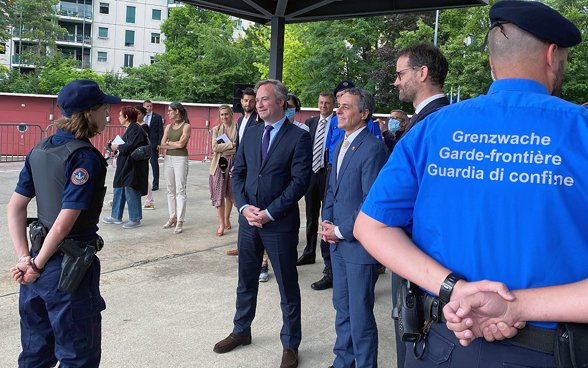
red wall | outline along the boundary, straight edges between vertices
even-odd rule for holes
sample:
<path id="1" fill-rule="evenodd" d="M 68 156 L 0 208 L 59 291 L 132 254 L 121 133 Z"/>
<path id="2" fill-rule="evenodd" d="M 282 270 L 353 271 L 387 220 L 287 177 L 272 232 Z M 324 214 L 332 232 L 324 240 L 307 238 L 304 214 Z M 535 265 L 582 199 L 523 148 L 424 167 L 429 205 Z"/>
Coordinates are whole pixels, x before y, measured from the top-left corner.
<path id="1" fill-rule="evenodd" d="M 56 104 L 57 96 L 45 95 L 33 95 L 0 93 L 0 124 L 37 124 L 44 132 L 50 124 L 61 116 Z M 41 138 L 39 128 L 29 127 L 27 134 L 22 134 L 14 127 L 1 127 L 0 132 L 0 150 L 2 154 L 12 154 L 25 155 Z M 209 130 L 218 124 L 218 104 L 208 104 L 184 103 L 191 125 L 195 128 L 205 128 Z M 110 106 L 110 120 L 109 125 L 115 126 L 102 135 L 92 140 L 99 150 L 103 151 L 104 141 L 111 139 L 110 135 L 118 133 L 118 116 L 121 107 L 125 105 L 142 105 L 143 101 L 133 100 L 122 100 L 121 104 Z M 195 152 L 203 152 L 202 148 L 210 144 L 206 134 L 198 133 L 191 140 L 189 148 L 193 148 Z M 169 102 L 163 102 L 153 101 L 153 110 L 164 118 L 164 126 L 173 122 L 167 117 L 167 109 Z M 318 115 L 318 108 L 304 109 L 295 115 L 295 119 L 302 122 L 311 117 Z M 234 116 L 235 123 L 241 115 L 237 112 Z M 196 159 L 203 159 L 205 155 L 199 155 L 191 158 Z"/>

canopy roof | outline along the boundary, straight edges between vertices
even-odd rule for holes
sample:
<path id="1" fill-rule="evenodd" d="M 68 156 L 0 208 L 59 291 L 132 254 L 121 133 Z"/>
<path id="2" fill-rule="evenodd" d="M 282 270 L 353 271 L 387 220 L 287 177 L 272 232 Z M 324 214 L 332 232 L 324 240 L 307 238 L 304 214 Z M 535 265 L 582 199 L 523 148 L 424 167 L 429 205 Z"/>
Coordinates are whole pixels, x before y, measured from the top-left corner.
<path id="1" fill-rule="evenodd" d="M 263 24 L 269 23 L 273 17 L 283 17 L 285 23 L 295 23 L 363 17 L 400 13 L 437 10 L 442 9 L 487 5 L 489 0 L 290 0 L 181 0 L 185 3 Z"/>

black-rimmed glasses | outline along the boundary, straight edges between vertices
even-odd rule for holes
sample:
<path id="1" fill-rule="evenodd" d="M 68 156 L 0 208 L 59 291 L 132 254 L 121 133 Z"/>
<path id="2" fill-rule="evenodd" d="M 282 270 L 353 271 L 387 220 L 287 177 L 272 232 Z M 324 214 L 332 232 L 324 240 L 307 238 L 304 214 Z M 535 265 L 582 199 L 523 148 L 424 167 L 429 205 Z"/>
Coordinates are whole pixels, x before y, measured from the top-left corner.
<path id="1" fill-rule="evenodd" d="M 412 69 L 413 70 L 419 68 L 419 66 L 416 66 L 412 67 L 406 68 L 396 72 L 397 79 L 401 81 L 401 75 L 405 72 Z"/>

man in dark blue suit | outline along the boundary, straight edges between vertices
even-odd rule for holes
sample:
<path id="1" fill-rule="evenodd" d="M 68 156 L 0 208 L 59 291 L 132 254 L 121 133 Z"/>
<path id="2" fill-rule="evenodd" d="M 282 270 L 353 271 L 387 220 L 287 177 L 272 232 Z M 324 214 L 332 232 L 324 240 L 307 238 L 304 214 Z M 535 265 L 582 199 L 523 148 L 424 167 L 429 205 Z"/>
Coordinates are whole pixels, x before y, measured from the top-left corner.
<path id="1" fill-rule="evenodd" d="M 218 353 L 226 353 L 241 345 L 251 344 L 251 324 L 255 316 L 259 273 L 265 248 L 272 264 L 279 287 L 283 317 L 283 325 L 280 335 L 284 350 L 280 368 L 292 368 L 298 366 L 298 349 L 301 339 L 301 317 L 300 292 L 296 267 L 298 238 L 300 219 L 298 203 L 309 187 L 312 159 L 310 134 L 290 122 L 285 116 L 288 88 L 277 80 L 265 80 L 256 83 L 256 111 L 265 122 L 251 127 L 244 136 L 236 155 L 233 171 L 233 192 L 239 213 L 239 276 L 233 333 L 215 345 L 213 350 Z"/>
<path id="2" fill-rule="evenodd" d="M 370 133 L 366 126 L 371 117 L 375 107 L 375 101 L 370 93 L 360 88 L 350 88 L 341 98 L 337 113 L 339 128 L 345 131 L 345 137 L 335 147 L 333 155 L 333 164 L 323 211 L 323 230 L 319 232 L 324 240 L 331 243 L 331 258 L 333 277 L 333 304 L 336 311 L 336 342 L 333 350 L 336 356 L 333 364 L 334 368 L 377 367 L 378 331 L 373 313 L 374 301 L 374 290 L 378 275 L 378 263 L 353 236 L 353 229 L 355 220 L 371 187 L 388 158 L 388 151 L 384 143 Z"/>
<path id="3" fill-rule="evenodd" d="M 152 169 L 153 177 L 152 190 L 154 191 L 159 189 L 159 165 L 158 163 L 160 143 L 163 136 L 163 121 L 162 116 L 154 112 L 153 111 L 153 103 L 149 100 L 145 100 L 143 106 L 147 110 L 147 114 L 144 118 L 144 120 L 149 126 L 149 137 L 151 144 L 151 154 L 150 161 Z"/>

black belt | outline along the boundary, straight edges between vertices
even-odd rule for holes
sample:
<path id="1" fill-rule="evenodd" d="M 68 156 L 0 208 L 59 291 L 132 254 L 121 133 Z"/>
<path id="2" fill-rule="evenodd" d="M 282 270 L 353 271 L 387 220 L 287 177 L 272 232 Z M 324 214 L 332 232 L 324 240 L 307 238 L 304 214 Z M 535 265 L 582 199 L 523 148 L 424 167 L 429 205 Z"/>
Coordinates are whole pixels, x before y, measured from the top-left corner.
<path id="1" fill-rule="evenodd" d="M 549 354 L 554 354 L 554 349 L 557 336 L 557 330 L 538 327 L 527 323 L 526 327 L 518 331 L 517 335 L 512 338 L 503 341 L 516 346 L 530 349 L 536 351 Z M 421 296 L 421 303 L 423 315 L 425 320 L 425 324 L 436 322 L 447 323 L 446 319 L 443 313 L 443 304 L 439 298 L 424 292 Z"/>
<path id="2" fill-rule="evenodd" d="M 513 345 L 526 348 L 544 353 L 554 354 L 554 349 L 557 336 L 557 330 L 538 327 L 533 325 L 527 324 L 526 327 L 518 331 L 517 335 L 505 341 Z"/>

